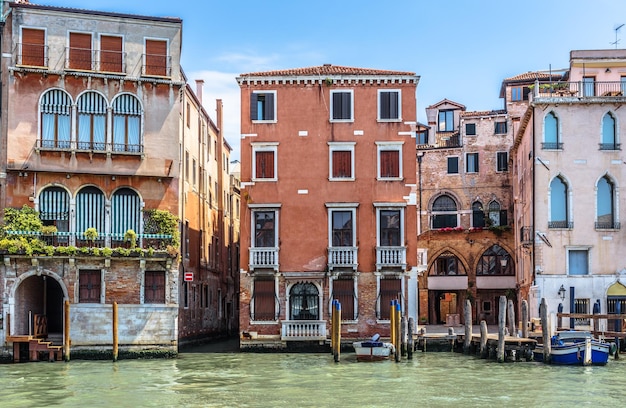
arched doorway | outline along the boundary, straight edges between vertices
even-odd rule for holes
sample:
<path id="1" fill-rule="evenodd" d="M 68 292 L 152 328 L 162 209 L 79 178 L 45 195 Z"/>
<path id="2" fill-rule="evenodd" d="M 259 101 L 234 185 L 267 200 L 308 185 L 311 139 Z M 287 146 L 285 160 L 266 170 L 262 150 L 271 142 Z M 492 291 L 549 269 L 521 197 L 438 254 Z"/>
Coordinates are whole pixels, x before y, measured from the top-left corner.
<path id="1" fill-rule="evenodd" d="M 28 276 L 24 276 L 15 290 L 15 302 L 12 335 L 31 335 L 40 334 L 43 329 L 45 336 L 56 335 L 60 336 L 63 332 L 63 305 L 66 293 L 60 282 L 52 276 L 47 274 L 37 274 L 33 273 Z"/>

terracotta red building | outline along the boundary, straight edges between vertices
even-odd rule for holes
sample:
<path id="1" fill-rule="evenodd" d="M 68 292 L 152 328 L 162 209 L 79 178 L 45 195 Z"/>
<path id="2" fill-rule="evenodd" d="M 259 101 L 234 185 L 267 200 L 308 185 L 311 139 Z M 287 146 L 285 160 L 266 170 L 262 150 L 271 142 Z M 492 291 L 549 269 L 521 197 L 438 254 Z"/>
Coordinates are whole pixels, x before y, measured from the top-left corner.
<path id="1" fill-rule="evenodd" d="M 242 347 L 284 347 L 299 341 L 325 341 L 329 335 L 330 306 L 334 298 L 342 302 L 343 338 L 364 338 L 377 332 L 384 336 L 389 334 L 389 304 L 392 299 L 399 299 L 405 314 L 416 318 L 417 305 L 416 234 L 416 164 L 415 155 L 416 89 L 419 79 L 414 73 L 327 65 L 315 67 L 243 74 L 237 78 L 241 91 L 241 227 L 240 326 Z"/>

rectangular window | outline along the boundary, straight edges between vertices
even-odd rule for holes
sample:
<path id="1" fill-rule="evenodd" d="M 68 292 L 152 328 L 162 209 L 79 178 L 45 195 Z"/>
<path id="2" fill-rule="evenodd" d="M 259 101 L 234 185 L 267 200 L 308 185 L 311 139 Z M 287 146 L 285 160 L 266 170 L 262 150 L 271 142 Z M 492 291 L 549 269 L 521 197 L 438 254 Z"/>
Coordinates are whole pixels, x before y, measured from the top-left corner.
<path id="1" fill-rule="evenodd" d="M 577 250 L 571 249 L 568 252 L 568 275 L 589 275 L 589 268 L 588 249 Z"/>
<path id="2" fill-rule="evenodd" d="M 465 126 L 465 134 L 468 136 L 475 136 L 476 134 L 476 124 L 474 123 L 467 123 Z"/>
<path id="3" fill-rule="evenodd" d="M 497 121 L 499 122 L 495 122 L 495 134 L 506 134 L 507 132 L 507 123 L 504 121 Z"/>
<path id="4" fill-rule="evenodd" d="M 355 302 L 354 280 L 350 278 L 348 279 L 337 279 L 333 280 L 333 288 L 332 299 L 335 299 L 339 301 L 341 305 L 341 312 L 342 320 L 356 320 L 355 310 L 354 306 Z"/>
<path id="5" fill-rule="evenodd" d="M 189 171 L 190 165 L 189 160 L 190 162 L 190 157 L 189 152 L 185 152 L 185 179 L 188 183 L 189 181 Z"/>
<path id="6" fill-rule="evenodd" d="M 196 158 L 192 159 L 192 184 L 195 188 L 197 181 L 197 172 L 196 168 L 197 164 L 196 163 Z"/>
<path id="7" fill-rule="evenodd" d="M 497 171 L 500 172 L 507 172 L 508 170 L 508 152 L 497 152 Z"/>
<path id="8" fill-rule="evenodd" d="M 87 70 L 92 70 L 92 35 L 88 33 L 69 33 L 68 69 Z"/>
<path id="9" fill-rule="evenodd" d="M 275 283 L 273 278 L 255 278 L 252 299 L 254 305 L 253 309 L 252 320 L 259 321 L 271 321 L 276 320 L 276 304 Z"/>
<path id="10" fill-rule="evenodd" d="M 250 119 L 253 121 L 276 121 L 276 94 L 275 90 L 270 92 L 253 92 L 251 96 L 250 113 Z"/>
<path id="11" fill-rule="evenodd" d="M 418 131 L 416 134 L 416 141 L 417 145 L 427 145 L 428 143 L 428 130 L 421 130 L 423 131 Z"/>
<path id="12" fill-rule="evenodd" d="M 331 121 L 353 121 L 353 114 L 352 99 L 353 95 L 352 91 L 331 91 Z"/>
<path id="13" fill-rule="evenodd" d="M 79 270 L 79 303 L 100 303 L 101 289 L 101 270 Z"/>
<path id="14" fill-rule="evenodd" d="M 450 174 L 458 174 L 459 172 L 458 157 L 448 157 L 447 160 L 447 173 Z"/>
<path id="15" fill-rule="evenodd" d="M 353 210 L 343 211 L 336 210 L 331 212 L 332 222 L 332 247 L 350 247 L 354 246 L 354 229 Z"/>
<path id="16" fill-rule="evenodd" d="M 521 101 L 522 99 L 522 87 L 512 87 L 511 90 L 511 101 Z"/>
<path id="17" fill-rule="evenodd" d="M 380 210 L 379 215 L 379 228 L 380 226 L 379 236 L 380 246 L 402 246 L 401 233 L 401 210 Z"/>
<path id="18" fill-rule="evenodd" d="M 400 90 L 390 91 L 385 91 L 379 90 L 379 120 L 401 120 Z"/>
<path id="19" fill-rule="evenodd" d="M 438 117 L 438 132 L 450 132 L 454 130 L 454 110 L 444 110 L 439 112 Z"/>
<path id="20" fill-rule="evenodd" d="M 20 64 L 24 65 L 42 67 L 47 66 L 46 58 L 45 35 L 45 30 L 41 29 L 22 28 L 21 53 Z"/>
<path id="21" fill-rule="evenodd" d="M 116 73 L 124 72 L 123 65 L 123 44 L 122 37 L 118 36 L 114 36 L 102 35 L 100 38 L 100 71 Z"/>
<path id="22" fill-rule="evenodd" d="M 168 44 L 166 40 L 145 39 L 144 74 L 152 76 L 169 76 L 168 57 L 167 51 L 168 47 Z"/>
<path id="23" fill-rule="evenodd" d="M 583 77 L 583 96 L 587 97 L 594 96 L 595 96 L 595 77 Z"/>
<path id="24" fill-rule="evenodd" d="M 254 211 L 254 247 L 276 247 L 276 225 L 275 221 L 276 215 L 276 211 Z"/>
<path id="25" fill-rule="evenodd" d="M 162 304 L 165 303 L 165 271 L 145 271 L 144 298 L 144 303 L 158 303 Z"/>
<path id="26" fill-rule="evenodd" d="M 479 171 L 478 157 L 478 153 L 467 153 L 466 156 L 466 173 L 478 173 Z"/>
<path id="27" fill-rule="evenodd" d="M 403 177 L 402 172 L 402 142 L 377 142 L 378 150 L 378 179 L 400 179 Z"/>
<path id="28" fill-rule="evenodd" d="M 352 151 L 334 150 L 336 151 L 332 151 L 332 174 L 331 178 L 352 178 Z"/>
<path id="29" fill-rule="evenodd" d="M 275 151 L 255 151 L 255 166 L 254 179 L 275 179 L 274 163 L 275 164 Z"/>
<path id="30" fill-rule="evenodd" d="M 391 306 L 391 302 L 394 300 L 401 300 L 401 280 L 396 278 L 390 278 L 386 279 L 380 279 L 380 292 L 379 297 L 380 301 L 379 305 L 380 309 L 380 320 L 389 320 L 390 316 Z"/>

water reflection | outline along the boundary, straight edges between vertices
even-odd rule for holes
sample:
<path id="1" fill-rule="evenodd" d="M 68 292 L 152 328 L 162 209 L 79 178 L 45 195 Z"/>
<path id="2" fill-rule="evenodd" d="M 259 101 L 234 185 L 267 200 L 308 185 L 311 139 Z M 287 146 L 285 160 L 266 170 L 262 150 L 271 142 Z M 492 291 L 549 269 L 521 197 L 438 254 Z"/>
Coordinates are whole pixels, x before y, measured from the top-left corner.
<path id="1" fill-rule="evenodd" d="M 616 405 L 623 401 L 623 382 L 626 372 L 626 362 L 611 360 L 606 367 L 559 367 L 526 362 L 502 364 L 452 353 L 417 353 L 413 360 L 400 362 L 357 363 L 354 354 L 344 353 L 339 364 L 334 363 L 331 354 L 294 354 L 202 353 L 184 353 L 174 360 L 73 361 L 69 363 L 26 363 L 0 366 L 0 399 L 2 407 L 60 406 L 65 407 L 318 407 L 398 407 L 422 405 L 431 407 L 474 406 L 545 407 L 575 405 Z"/>

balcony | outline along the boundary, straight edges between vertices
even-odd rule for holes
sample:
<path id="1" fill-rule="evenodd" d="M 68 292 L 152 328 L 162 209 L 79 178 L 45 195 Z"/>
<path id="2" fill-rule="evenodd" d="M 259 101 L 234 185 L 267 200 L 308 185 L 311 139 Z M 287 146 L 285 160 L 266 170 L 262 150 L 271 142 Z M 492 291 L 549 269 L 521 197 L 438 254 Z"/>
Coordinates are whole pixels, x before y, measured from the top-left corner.
<path id="1" fill-rule="evenodd" d="M 286 341 L 323 341 L 327 339 L 326 325 L 326 321 L 322 320 L 282 320 L 281 336 L 281 340 Z"/>
<path id="2" fill-rule="evenodd" d="M 358 263 L 357 261 L 358 247 L 329 247 L 328 250 L 328 263 L 329 271 L 331 271 L 335 268 L 349 268 L 355 271 L 357 270 Z"/>
<path id="3" fill-rule="evenodd" d="M 144 63 L 142 66 L 142 76 L 166 77 L 170 77 L 172 68 L 172 57 L 170 56 L 155 54 L 143 54 L 143 59 Z"/>
<path id="4" fill-rule="evenodd" d="M 548 228 L 551 229 L 573 229 L 573 222 L 565 221 L 549 221 L 548 224 Z"/>
<path id="5" fill-rule="evenodd" d="M 595 229 L 598 230 L 619 230 L 620 228 L 620 223 L 618 222 L 614 222 L 608 221 L 610 222 L 595 222 Z"/>
<path id="6" fill-rule="evenodd" d="M 599 150 L 608 151 L 617 151 L 621 150 L 621 144 L 619 143 L 600 143 L 599 146 Z"/>
<path id="7" fill-rule="evenodd" d="M 48 58 L 48 54 L 49 46 L 38 44 L 32 44 L 18 43 L 14 51 L 14 55 L 16 56 L 16 65 L 22 66 L 42 68 L 47 68 L 49 63 Z"/>
<path id="8" fill-rule="evenodd" d="M 549 102 L 550 99 L 565 99 L 579 100 L 583 99 L 587 102 L 594 101 L 602 102 L 620 100 L 624 100 L 624 94 L 626 94 L 626 85 L 620 81 L 594 82 L 569 82 L 555 81 L 541 82 L 537 81 L 532 87 L 533 100 L 536 102 L 541 101 Z"/>
<path id="9" fill-rule="evenodd" d="M 252 271 L 256 269 L 271 269 L 277 272 L 279 267 L 279 247 L 255 247 L 253 248 L 249 248 L 249 270 Z"/>
<path id="10" fill-rule="evenodd" d="M 384 269 L 399 269 L 403 271 L 406 270 L 407 265 L 406 260 L 406 247 L 401 246 L 397 247 L 391 247 L 388 246 L 384 247 L 376 247 L 376 271 L 380 271 Z"/>
<path id="11" fill-rule="evenodd" d="M 143 145 L 139 144 L 132 144 L 110 143 L 103 142 L 81 141 L 58 140 L 38 139 L 36 151 L 68 151 L 85 152 L 109 154 L 118 154 L 139 155 L 143 154 Z"/>

